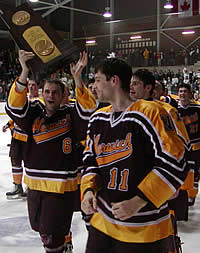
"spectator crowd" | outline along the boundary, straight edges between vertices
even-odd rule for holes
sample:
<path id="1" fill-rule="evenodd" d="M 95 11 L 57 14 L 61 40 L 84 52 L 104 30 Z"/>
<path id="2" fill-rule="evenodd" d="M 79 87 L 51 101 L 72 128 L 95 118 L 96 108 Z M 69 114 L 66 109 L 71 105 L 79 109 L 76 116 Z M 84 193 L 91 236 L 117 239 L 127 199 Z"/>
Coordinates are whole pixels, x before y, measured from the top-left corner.
<path id="1" fill-rule="evenodd" d="M 170 51 L 165 53 L 161 52 L 157 53 L 152 51 L 147 48 L 143 49 L 136 49 L 127 55 L 123 55 L 120 51 L 116 52 L 109 53 L 109 51 L 104 52 L 100 50 L 92 52 L 88 52 L 88 67 L 83 73 L 87 79 L 88 74 L 90 71 L 93 72 L 94 67 L 99 61 L 105 57 L 119 57 L 124 59 L 133 67 L 154 67 L 152 71 L 154 76 L 156 80 L 162 81 L 168 90 L 169 94 L 176 94 L 180 83 L 190 83 L 193 93 L 200 93 L 198 92 L 200 85 L 200 69 L 196 71 L 189 65 L 192 65 L 200 59 L 200 52 L 198 44 L 197 46 L 191 48 L 188 51 L 184 50 L 176 52 L 172 47 Z M 18 76 L 21 70 L 17 55 L 16 50 L 6 49 L 1 49 L 0 54 L 0 101 L 6 101 L 8 96 L 8 91 L 16 76 Z M 67 79 L 71 83 L 72 89 L 74 87 L 71 76 L 68 72 L 67 67 L 63 69 L 58 71 L 56 74 L 59 78 L 63 77 Z M 184 66 L 175 71 L 174 68 L 167 67 L 168 66 L 175 66 L 180 64 L 180 65 Z M 155 66 L 166 66 L 163 70 L 158 70 Z M 73 89 L 71 92 L 74 93 Z"/>

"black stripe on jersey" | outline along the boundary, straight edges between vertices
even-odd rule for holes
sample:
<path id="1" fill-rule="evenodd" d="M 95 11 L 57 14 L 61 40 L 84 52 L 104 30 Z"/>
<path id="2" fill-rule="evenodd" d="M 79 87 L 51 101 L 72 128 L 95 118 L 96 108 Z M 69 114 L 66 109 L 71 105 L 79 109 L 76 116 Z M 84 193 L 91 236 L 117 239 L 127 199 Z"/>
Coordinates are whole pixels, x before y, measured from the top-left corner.
<path id="1" fill-rule="evenodd" d="M 189 142 L 192 144 L 196 144 L 200 143 L 200 137 L 195 139 L 194 139 Z"/>
<path id="2" fill-rule="evenodd" d="M 181 185 L 184 183 L 185 175 L 184 173 L 175 171 L 176 175 L 175 177 L 173 170 L 171 168 L 170 173 L 168 169 L 169 168 L 164 168 L 168 166 L 162 166 L 162 168 L 156 167 L 154 167 L 153 172 L 159 176 L 162 180 L 166 182 L 175 193 L 176 191 L 176 189 Z M 188 170 L 190 169 L 186 167 L 187 171 Z"/>
<path id="3" fill-rule="evenodd" d="M 122 120 L 123 121 L 134 121 L 138 126 L 142 127 L 145 133 L 149 136 L 150 140 L 153 144 L 153 147 L 155 151 L 155 155 L 157 159 L 161 159 L 162 162 L 166 163 L 166 162 L 172 167 L 178 170 L 179 171 L 183 171 L 184 163 L 185 163 L 184 154 L 177 162 L 177 158 L 172 156 L 171 154 L 165 151 L 162 145 L 162 141 L 161 138 L 158 133 L 157 130 L 149 118 L 148 118 L 143 114 L 139 112 L 133 111 L 131 112 L 127 112 Z"/>
<path id="4" fill-rule="evenodd" d="M 96 109 L 95 108 L 93 109 L 84 109 L 76 100 L 75 105 L 76 109 L 78 114 L 81 119 L 85 120 L 89 120 L 90 117 L 92 112 Z"/>
<path id="5" fill-rule="evenodd" d="M 187 141 L 181 133 L 176 125 L 176 123 L 171 113 L 172 112 L 168 112 L 170 116 L 176 130 L 176 132 L 177 134 L 184 144 L 185 147 L 188 151 L 191 150 L 192 147 L 191 146 L 189 142 L 190 141 Z M 177 113 L 177 117 L 179 117 L 178 111 Z"/>
<path id="6" fill-rule="evenodd" d="M 75 171 L 56 171 L 44 170 L 34 169 L 26 168 L 26 174 L 29 176 L 40 178 L 48 178 L 61 179 L 72 178 L 76 178 L 77 174 L 77 170 Z"/>
<path id="7" fill-rule="evenodd" d="M 165 203 L 165 204 L 160 207 L 159 209 L 151 208 L 150 204 L 146 205 L 146 207 L 141 209 L 137 214 L 130 218 L 125 221 L 119 221 L 122 222 L 127 223 L 127 222 L 131 224 L 132 223 L 145 223 L 157 221 L 158 219 L 162 218 L 167 215 L 169 211 L 168 204 Z M 113 216 L 112 211 L 112 209 L 102 198 L 97 196 L 97 200 L 98 208 L 99 209 L 103 211 L 101 213 L 111 218 L 111 219 L 118 220 Z M 149 211 L 145 211 L 145 209 L 147 210 Z"/>
<path id="8" fill-rule="evenodd" d="M 89 139 L 88 137 L 87 144 L 88 149 L 85 149 L 83 153 L 83 162 L 87 159 L 88 159 L 89 156 L 93 157 L 92 147 L 93 143 L 93 141 L 90 137 Z M 93 167 L 95 166 L 94 161 L 93 159 L 91 162 L 91 166 L 90 163 L 87 163 L 88 167 L 90 166 Z M 88 129 L 87 134 L 89 134 L 90 129 L 89 131 Z M 96 165 L 97 167 L 97 162 Z"/>
<path id="9" fill-rule="evenodd" d="M 25 132 L 20 129 L 13 128 L 12 131 L 13 132 L 15 132 L 21 135 L 28 136 Z"/>
<path id="10" fill-rule="evenodd" d="M 97 120 L 110 121 L 111 113 L 112 112 L 106 112 L 101 110 L 103 109 L 99 109 L 99 110 L 92 114 L 92 117 L 91 115 L 90 121 L 88 127 L 92 124 L 90 123 Z"/>
<path id="11" fill-rule="evenodd" d="M 167 182 L 175 192 L 176 190 L 175 188 L 179 187 L 183 182 L 184 179 L 187 173 L 183 170 L 186 168 L 186 163 L 184 157 L 184 155 L 178 162 L 176 158 L 177 157 L 174 157 L 168 153 L 164 151 L 163 147 L 162 146 L 162 141 L 156 129 L 153 124 L 146 116 L 139 112 L 128 112 L 121 121 L 122 122 L 129 121 L 133 121 L 140 127 L 142 127 L 145 132 L 150 140 L 150 142 L 152 142 L 156 157 L 155 162 L 156 166 L 160 168 L 158 172 L 160 177 Z M 90 139 L 88 139 L 87 143 L 88 149 L 84 153 L 84 160 L 87 160 L 89 162 L 88 156 L 92 156 L 92 145 L 93 141 Z M 104 118 L 104 113 L 102 112 L 100 117 L 100 113 L 96 114 L 96 113 L 91 117 L 89 125 L 89 127 L 92 122 L 97 121 L 97 125 L 98 125 L 98 121 L 101 117 L 101 120 L 108 121 L 108 117 Z M 165 180 L 165 176 L 162 174 L 166 174 L 162 171 L 162 169 L 168 171 L 170 168 L 171 174 L 167 174 L 167 178 Z M 88 134 L 91 133 L 89 129 Z M 167 181 L 171 182 L 172 179 L 172 184 Z M 91 166 L 94 165 L 95 164 L 91 164 Z"/>
<path id="12" fill-rule="evenodd" d="M 19 118 L 24 118 L 26 116 L 27 112 L 29 109 L 29 107 L 33 108 L 38 107 L 41 109 L 39 110 L 45 111 L 45 106 L 38 100 L 31 101 L 27 99 L 26 103 L 25 104 L 24 108 L 15 108 L 9 105 L 9 103 L 8 101 L 5 107 L 6 111 L 7 111 L 12 115 Z"/>
<path id="13" fill-rule="evenodd" d="M 26 116 L 28 109 L 30 105 L 30 101 L 28 100 L 26 100 L 26 102 L 23 108 L 12 107 L 9 103 L 9 100 L 8 100 L 6 105 L 5 107 L 6 111 L 10 112 L 13 115 L 19 118 L 21 118 L 25 116 Z"/>
<path id="14" fill-rule="evenodd" d="M 23 172 L 23 168 L 22 167 L 18 168 L 12 167 L 12 173 L 16 175 L 17 174 L 22 174 Z"/>
<path id="15" fill-rule="evenodd" d="M 186 109 L 195 107 L 200 109 L 200 105 L 199 104 L 195 104 L 194 102 L 194 104 L 192 103 L 190 104 L 186 105 L 188 106 L 183 106 L 180 104 L 178 105 L 178 109 L 182 108 L 180 109 Z"/>

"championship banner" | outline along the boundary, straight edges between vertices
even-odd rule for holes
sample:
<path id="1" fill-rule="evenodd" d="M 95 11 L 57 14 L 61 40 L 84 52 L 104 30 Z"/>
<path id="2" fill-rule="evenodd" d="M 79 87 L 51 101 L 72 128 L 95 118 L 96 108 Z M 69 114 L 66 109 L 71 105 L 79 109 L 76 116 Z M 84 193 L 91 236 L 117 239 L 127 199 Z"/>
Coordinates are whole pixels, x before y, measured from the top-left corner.
<path id="1" fill-rule="evenodd" d="M 54 29 L 47 24 L 47 22 L 26 3 L 13 10 L 0 10 L 1 15 L 0 16 L 19 48 L 28 51 L 32 51 L 37 56 L 27 62 L 34 76 L 37 76 L 41 74 L 50 74 L 54 73 L 59 69 L 68 64 L 76 60 L 79 56 L 79 52 L 78 48 L 74 46 L 67 40 L 63 40 Z"/>

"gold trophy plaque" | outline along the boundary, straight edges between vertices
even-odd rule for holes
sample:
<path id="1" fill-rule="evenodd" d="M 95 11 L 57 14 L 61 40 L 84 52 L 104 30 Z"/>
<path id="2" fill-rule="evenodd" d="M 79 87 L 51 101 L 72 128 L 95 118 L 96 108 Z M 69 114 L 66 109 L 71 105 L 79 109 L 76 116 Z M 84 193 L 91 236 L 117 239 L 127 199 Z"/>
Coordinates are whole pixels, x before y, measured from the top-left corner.
<path id="1" fill-rule="evenodd" d="M 55 30 L 47 24 L 47 22 L 36 12 L 34 12 L 30 5 L 26 3 L 19 6 L 15 9 L 10 10 L 6 9 L 4 10 L 0 10 L 0 17 L 6 25 L 9 31 L 19 48 L 28 51 L 34 52 L 35 56 L 32 60 L 28 61 L 31 70 L 33 75 L 38 75 L 38 73 L 42 73 L 51 74 L 62 68 L 78 58 L 79 56 L 79 50 L 68 41 L 61 38 Z"/>

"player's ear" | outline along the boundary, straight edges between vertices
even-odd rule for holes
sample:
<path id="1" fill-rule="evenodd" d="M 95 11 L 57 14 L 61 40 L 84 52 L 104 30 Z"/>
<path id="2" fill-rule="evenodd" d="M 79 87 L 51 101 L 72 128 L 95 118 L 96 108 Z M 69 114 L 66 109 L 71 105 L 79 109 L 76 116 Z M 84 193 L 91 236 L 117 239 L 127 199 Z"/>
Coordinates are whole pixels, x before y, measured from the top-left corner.
<path id="1" fill-rule="evenodd" d="M 118 76 L 116 75 L 115 75 L 111 77 L 114 83 L 116 83 L 120 82 L 120 80 Z"/>
<path id="2" fill-rule="evenodd" d="M 147 91 L 151 91 L 152 89 L 152 85 L 150 84 L 146 85 L 145 87 Z"/>

